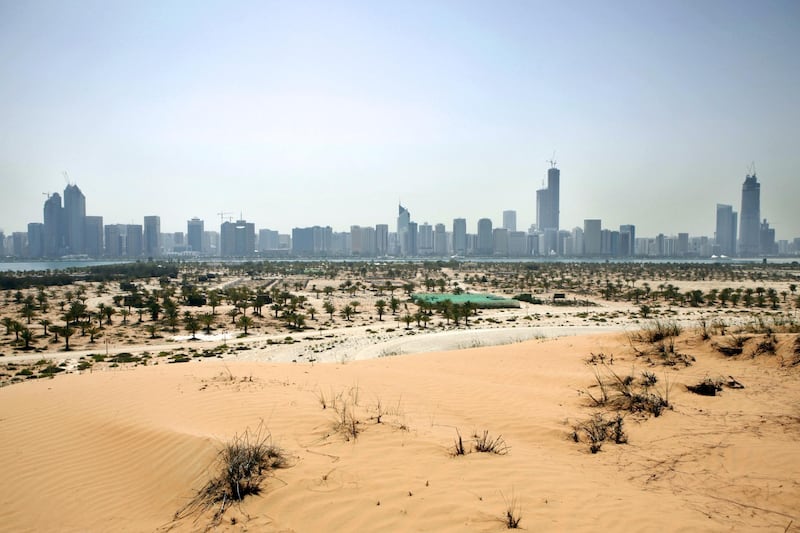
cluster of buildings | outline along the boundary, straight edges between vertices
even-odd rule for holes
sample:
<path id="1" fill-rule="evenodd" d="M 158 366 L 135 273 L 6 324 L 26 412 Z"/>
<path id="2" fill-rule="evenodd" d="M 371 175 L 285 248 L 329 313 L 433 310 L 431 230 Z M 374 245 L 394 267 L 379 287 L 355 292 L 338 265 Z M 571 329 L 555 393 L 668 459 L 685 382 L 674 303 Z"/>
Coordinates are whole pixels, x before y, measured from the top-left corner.
<path id="1" fill-rule="evenodd" d="M 800 255 L 800 239 L 776 241 L 774 231 L 760 213 L 760 186 L 754 172 L 747 175 L 742 190 L 741 217 L 729 205 L 717 204 L 715 237 L 690 237 L 688 233 L 650 238 L 637 237 L 635 224 L 620 225 L 618 229 L 604 228 L 600 219 L 585 219 L 583 226 L 568 230 L 560 228 L 560 171 L 552 161 L 547 173 L 546 186 L 536 191 L 536 223 L 524 231 L 517 229 L 517 211 L 502 211 L 502 226 L 496 228 L 490 218 L 480 218 L 471 233 L 466 218 L 455 218 L 450 225 L 414 222 L 407 207 L 400 205 L 394 229 L 387 224 L 352 226 L 348 232 L 336 232 L 329 226 L 297 227 L 287 235 L 268 229 L 256 230 L 254 222 L 221 219 L 219 231 L 205 230 L 205 220 L 194 218 L 187 221 L 186 232 L 162 233 L 160 216 L 144 216 L 142 224 L 104 224 L 102 216 L 86 215 L 86 198 L 76 184 L 68 184 L 62 197 L 57 192 L 49 195 L 44 205 L 43 222 L 29 222 L 26 232 L 14 232 L 9 237 L 0 232 L 0 255 L 34 259 L 57 258 L 148 258 L 170 256 L 245 257 L 487 257 L 510 258 L 543 257 L 674 257 L 678 258 L 749 257 L 772 255 Z"/>

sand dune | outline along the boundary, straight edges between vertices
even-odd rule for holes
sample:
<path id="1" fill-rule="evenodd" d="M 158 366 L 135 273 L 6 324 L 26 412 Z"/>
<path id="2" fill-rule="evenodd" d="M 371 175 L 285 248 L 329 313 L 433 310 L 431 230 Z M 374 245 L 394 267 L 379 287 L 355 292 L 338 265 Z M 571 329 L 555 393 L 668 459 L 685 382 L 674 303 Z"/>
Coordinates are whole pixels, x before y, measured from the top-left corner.
<path id="1" fill-rule="evenodd" d="M 67 375 L 51 380 L 37 380 L 0 389 L 0 452 L 5 480 L 0 489 L 0 525 L 7 531 L 196 531 L 208 524 L 208 514 L 173 520 L 175 514 L 210 477 L 218 447 L 237 433 L 264 425 L 290 457 L 291 467 L 273 472 L 261 492 L 226 512 L 220 531 L 501 531 L 508 502 L 516 500 L 525 530 L 727 531 L 800 529 L 800 470 L 800 390 L 797 368 L 782 367 L 775 356 L 727 360 L 693 335 L 680 341 L 680 349 L 695 356 L 697 362 L 685 369 L 650 367 L 632 355 L 625 336 L 618 333 L 532 340 L 511 345 L 330 364 L 290 364 L 210 360 Z M 568 438 L 573 424 L 593 413 L 580 391 L 592 386 L 592 370 L 584 360 L 598 351 L 615 357 L 612 368 L 621 373 L 650 369 L 670 384 L 671 409 L 658 418 L 630 415 L 626 419 L 629 444 L 607 444 L 597 455 Z M 475 453 L 454 457 L 451 449 L 458 429 L 466 440 L 476 431 L 502 437 L 510 447 L 508 455 Z M 690 394 L 684 386 L 715 375 L 734 376 L 746 386 L 741 390 L 726 389 L 717 397 Z M 335 430 L 334 397 L 340 409 L 346 401 L 360 421 L 358 438 L 348 440 Z M 383 415 L 380 425 L 375 419 L 379 402 Z"/>

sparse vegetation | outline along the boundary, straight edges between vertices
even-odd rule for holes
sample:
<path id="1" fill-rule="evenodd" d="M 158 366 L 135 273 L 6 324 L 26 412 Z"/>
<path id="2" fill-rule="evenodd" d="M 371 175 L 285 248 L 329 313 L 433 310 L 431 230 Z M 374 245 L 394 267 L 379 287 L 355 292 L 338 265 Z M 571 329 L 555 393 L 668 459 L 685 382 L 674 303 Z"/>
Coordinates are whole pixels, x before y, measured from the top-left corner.
<path id="1" fill-rule="evenodd" d="M 224 445 L 217 456 L 217 473 L 174 518 L 181 519 L 194 514 L 212 511 L 211 526 L 218 525 L 226 510 L 234 503 L 243 500 L 246 496 L 260 493 L 263 481 L 273 470 L 287 467 L 288 458 L 285 452 L 273 443 L 271 433 L 261 426 L 255 431 L 247 430 Z"/>
<path id="2" fill-rule="evenodd" d="M 465 455 L 471 452 L 482 453 L 489 453 L 499 455 L 505 455 L 509 452 L 510 448 L 501 435 L 493 439 L 486 429 L 482 433 L 474 432 L 472 436 L 472 446 L 468 450 L 465 445 L 460 431 L 456 428 L 457 435 L 455 439 L 452 455 L 456 456 L 461 455 Z"/>

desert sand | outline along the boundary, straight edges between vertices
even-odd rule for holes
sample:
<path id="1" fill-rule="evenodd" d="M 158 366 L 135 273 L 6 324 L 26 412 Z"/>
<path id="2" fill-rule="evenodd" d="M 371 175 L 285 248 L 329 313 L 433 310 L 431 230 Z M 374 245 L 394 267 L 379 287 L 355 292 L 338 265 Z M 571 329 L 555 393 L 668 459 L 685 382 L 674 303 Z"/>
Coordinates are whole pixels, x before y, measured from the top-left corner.
<path id="1" fill-rule="evenodd" d="M 691 366 L 664 366 L 635 354 L 628 334 L 619 332 L 527 340 L 504 346 L 485 346 L 450 351 L 325 363 L 194 359 L 187 363 L 94 369 L 0 388 L 0 452 L 4 473 L 0 491 L 0 528 L 9 531 L 197 531 L 211 525 L 212 512 L 175 517 L 215 473 L 217 452 L 235 436 L 261 427 L 288 456 L 288 467 L 271 472 L 262 483 L 262 492 L 226 509 L 215 531 L 502 531 L 509 508 L 527 531 L 683 531 L 800 530 L 800 374 L 795 362 L 797 334 L 778 334 L 775 353 L 756 355 L 752 338 L 741 356 L 726 357 L 713 348 L 720 338 L 706 340 L 688 329 L 676 340 L 675 351 L 695 358 Z M 597 394 L 594 370 L 637 376 L 647 370 L 659 378 L 654 390 L 668 396 L 670 406 L 659 416 L 624 412 L 628 444 L 604 443 L 598 454 L 570 438 L 578 423 L 610 408 L 595 408 L 586 393 Z M 725 388 L 716 396 L 699 396 L 685 388 L 704 379 L 732 376 L 744 389 Z M 473 452 L 471 435 L 485 432 L 507 443 L 506 454 Z M 356 422 L 356 437 L 335 428 L 345 405 Z M 460 432 L 469 453 L 454 456 L 454 440 Z M 591 354 L 603 354 L 606 364 L 587 365 Z"/>

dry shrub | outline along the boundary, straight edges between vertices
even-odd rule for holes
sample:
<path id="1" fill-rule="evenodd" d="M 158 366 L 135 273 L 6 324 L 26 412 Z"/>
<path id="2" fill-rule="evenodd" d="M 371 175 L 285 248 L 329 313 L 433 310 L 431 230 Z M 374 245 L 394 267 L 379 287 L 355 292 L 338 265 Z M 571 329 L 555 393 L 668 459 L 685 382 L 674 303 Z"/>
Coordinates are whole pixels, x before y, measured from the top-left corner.
<path id="1" fill-rule="evenodd" d="M 715 343 L 715 348 L 721 353 L 729 357 L 741 355 L 743 351 L 745 343 L 750 339 L 751 336 L 739 334 L 730 334 L 724 342 Z"/>
<path id="2" fill-rule="evenodd" d="M 288 466 L 287 456 L 283 450 L 273 444 L 271 433 L 260 424 L 256 431 L 246 430 L 242 434 L 234 436 L 232 440 L 223 446 L 217 457 L 217 475 L 210 480 L 185 507 L 176 514 L 175 518 L 180 519 L 193 514 L 200 514 L 212 509 L 216 509 L 213 514 L 210 527 L 216 526 L 227 509 L 232 503 L 241 501 L 248 495 L 260 493 L 263 480 L 271 471 Z"/>
<path id="3" fill-rule="evenodd" d="M 664 395 L 656 389 L 657 378 L 653 373 L 644 372 L 642 378 L 637 382 L 632 371 L 630 375 L 621 376 L 607 365 L 602 365 L 606 372 L 602 373 L 597 367 L 594 368 L 595 380 L 600 392 L 593 394 L 588 390 L 579 391 L 587 396 L 595 407 L 607 407 L 619 411 L 627 411 L 632 413 L 645 412 L 659 417 L 664 409 L 670 407 L 669 400 L 669 382 L 665 383 Z"/>
<path id="4" fill-rule="evenodd" d="M 503 455 L 507 454 L 509 449 L 502 436 L 492 439 L 486 429 L 481 435 L 475 434 L 473 435 L 474 441 L 474 448 L 476 452 L 483 453 L 491 453 L 499 455 Z"/>
<path id="5" fill-rule="evenodd" d="M 702 381 L 695 385 L 686 386 L 689 391 L 699 395 L 710 396 L 716 396 L 716 394 L 722 390 L 723 383 L 721 379 L 712 379 L 706 376 Z"/>
<path id="6" fill-rule="evenodd" d="M 585 442 L 589 444 L 589 449 L 591 453 L 598 453 L 602 448 L 603 443 L 609 441 L 619 444 L 627 444 L 628 438 L 624 428 L 624 418 L 621 414 L 617 413 L 613 419 L 606 419 L 602 414 L 596 413 L 593 417 L 586 421 L 577 424 L 573 429 L 572 437 L 575 442 Z"/>

